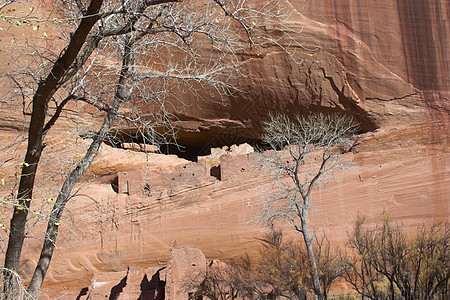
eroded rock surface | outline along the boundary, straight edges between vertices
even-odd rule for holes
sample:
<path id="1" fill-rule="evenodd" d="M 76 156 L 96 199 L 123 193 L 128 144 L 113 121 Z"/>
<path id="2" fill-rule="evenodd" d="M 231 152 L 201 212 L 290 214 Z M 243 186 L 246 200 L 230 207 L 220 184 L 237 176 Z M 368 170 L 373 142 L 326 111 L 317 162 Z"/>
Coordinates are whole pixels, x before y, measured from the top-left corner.
<path id="1" fill-rule="evenodd" d="M 422 0 L 416 1 L 334 1 L 326 0 L 312 1 L 290 0 L 294 12 L 291 18 L 289 34 L 314 52 L 298 48 L 294 56 L 295 61 L 282 52 L 270 47 L 261 57 L 248 59 L 243 62 L 243 76 L 237 78 L 236 83 L 243 92 L 232 98 L 211 98 L 206 102 L 190 106 L 179 118 L 186 131 L 181 134 L 181 142 L 188 144 L 190 140 L 202 145 L 210 143 L 216 146 L 244 142 L 249 139 L 259 139 L 260 121 L 265 119 L 269 111 L 281 111 L 291 113 L 302 113 L 313 110 L 344 110 L 352 114 L 361 122 L 363 131 L 386 127 L 403 127 L 412 124 L 448 120 L 449 108 L 449 72 L 448 21 L 449 3 L 445 1 Z M 194 104 L 196 99 L 187 99 L 187 103 Z"/>
<path id="2" fill-rule="evenodd" d="M 70 212 L 84 212 L 73 214 L 71 222 L 80 226 L 72 227 L 73 231 L 62 229 L 58 246 L 62 250 L 56 251 L 47 279 L 46 293 L 58 290 L 63 282 L 79 290 L 90 285 L 80 280 L 73 283 L 78 277 L 88 279 L 92 273 L 122 271 L 133 265 L 147 266 L 164 266 L 168 263 L 170 241 L 175 239 L 181 244 L 190 244 L 202 251 L 208 259 L 229 259 L 234 256 L 253 251 L 258 243 L 255 237 L 262 235 L 263 227 L 255 222 L 260 206 L 260 200 L 271 187 L 270 181 L 264 173 L 251 168 L 255 153 L 239 156 L 222 155 L 220 165 L 221 179 L 211 176 L 201 164 L 191 163 L 177 167 L 171 172 L 159 172 L 160 181 L 145 177 L 145 170 L 119 173 L 119 182 L 130 182 L 135 185 L 126 193 L 117 193 L 106 183 L 92 183 L 82 191 L 97 201 L 95 206 L 89 198 L 79 198 L 69 205 Z M 369 225 L 378 222 L 380 213 L 386 211 L 401 221 L 407 230 L 414 230 L 423 223 L 436 218 L 449 219 L 449 171 L 447 167 L 450 158 L 444 126 L 414 126 L 406 129 L 381 132 L 364 136 L 351 154 L 346 154 L 346 158 L 356 163 L 357 168 L 339 177 L 324 189 L 315 191 L 313 195 L 314 209 L 311 214 L 312 225 L 318 230 L 325 232 L 334 243 L 342 243 L 346 238 L 358 213 L 366 214 Z M 38 249 L 37 244 L 29 243 L 24 266 L 33 266 L 38 257 L 32 253 Z M 140 171 L 142 176 L 140 180 L 132 180 Z M 199 172 L 193 177 L 192 170 Z"/>
<path id="3" fill-rule="evenodd" d="M 224 99 L 209 97 L 199 103 L 194 97 L 186 97 L 187 108 L 177 115 L 180 120 L 180 143 L 192 152 L 190 156 L 205 155 L 211 148 L 258 141 L 260 124 L 269 111 L 296 112 L 344 110 L 358 119 L 366 133 L 347 158 L 355 162 L 358 168 L 329 184 L 326 190 L 314 191 L 313 200 L 315 209 L 311 217 L 315 227 L 327 233 L 335 243 L 344 241 L 358 212 L 367 214 L 369 223 L 375 223 L 380 213 L 385 210 L 401 220 L 409 231 L 434 218 L 449 219 L 449 92 L 448 1 L 419 0 L 415 1 L 372 1 L 356 0 L 342 1 L 320 0 L 310 1 L 290 0 L 295 11 L 291 19 L 290 34 L 315 51 L 299 50 L 295 57 L 304 61 L 297 63 L 280 51 L 269 47 L 262 57 L 244 58 L 243 65 L 244 76 L 234 79 L 243 93 Z M 132 283 L 122 289 L 134 296 L 141 291 L 136 288 L 146 275 L 149 282 L 157 270 L 168 264 L 170 242 L 175 239 L 181 244 L 190 244 L 202 251 L 208 259 L 227 259 L 253 249 L 263 228 L 254 221 L 258 214 L 259 200 L 271 187 L 267 176 L 251 169 L 252 154 L 232 155 L 227 153 L 194 163 L 177 157 L 153 153 L 149 154 L 102 145 L 102 151 L 83 180 L 84 186 L 78 195 L 70 202 L 57 243 L 57 249 L 44 285 L 43 297 L 73 299 L 94 285 L 99 297 L 110 296 L 112 288 L 129 275 Z M 46 150 L 39 172 L 39 197 L 55 196 L 65 174 L 86 148 L 89 141 L 80 138 L 81 129 L 91 128 L 97 116 L 88 112 L 81 116 L 73 116 L 70 109 L 55 130 L 49 133 Z M 23 106 L 2 97 L 0 105 L 1 178 L 7 178 L 1 194 L 8 194 L 15 186 L 14 174 L 23 158 L 26 146 L 22 139 L 30 116 L 23 114 Z M 41 242 L 27 238 L 22 263 L 24 280 L 28 280 L 38 258 Z M 2 32 L 1 41 L 10 40 L 12 34 L 28 36 L 17 27 L 10 32 Z M 36 227 L 32 233 L 42 234 L 42 228 Z M 7 61 L 1 60 L 1 66 L 7 69 Z M 102 286 L 98 282 L 110 282 Z"/>

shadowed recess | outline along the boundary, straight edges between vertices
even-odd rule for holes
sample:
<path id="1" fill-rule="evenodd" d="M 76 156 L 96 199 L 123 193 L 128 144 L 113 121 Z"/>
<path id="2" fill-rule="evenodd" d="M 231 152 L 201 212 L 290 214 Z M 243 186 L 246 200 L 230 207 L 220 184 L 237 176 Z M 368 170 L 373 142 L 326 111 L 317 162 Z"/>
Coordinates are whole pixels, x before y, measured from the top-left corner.
<path id="1" fill-rule="evenodd" d="M 236 112 L 236 119 L 234 125 L 222 125 L 198 126 L 198 128 L 184 128 L 180 127 L 176 132 L 176 139 L 172 136 L 166 137 L 168 143 L 163 143 L 159 145 L 159 152 L 165 154 L 171 154 L 192 161 L 197 161 L 198 156 L 210 155 L 211 148 L 219 148 L 246 143 L 258 149 L 265 148 L 261 141 L 261 123 L 268 118 L 269 111 L 263 111 L 265 112 L 255 116 L 250 120 L 244 120 L 245 116 Z M 303 107 L 286 107 L 285 113 L 292 117 L 295 114 L 306 115 L 311 113 L 322 112 L 333 114 L 334 113 L 350 115 L 359 123 L 361 133 L 375 130 L 377 127 L 365 113 L 342 95 L 341 101 L 352 107 L 347 111 L 338 110 L 329 108 L 311 106 L 307 108 Z M 143 136 L 134 129 L 129 128 L 120 130 L 112 131 L 111 136 L 106 143 L 112 147 L 122 148 L 124 143 L 134 143 L 144 145 L 146 140 L 152 140 Z M 274 113 L 278 111 L 270 111 Z M 157 130 L 163 132 L 165 130 Z"/>
<path id="2" fill-rule="evenodd" d="M 78 300 L 82 298 L 80 297 L 87 295 L 88 289 L 88 287 L 84 287 L 86 288 L 82 288 L 80 291 L 80 292 L 76 298 L 76 300 Z"/>
<path id="3" fill-rule="evenodd" d="M 166 282 L 161 280 L 160 279 L 160 271 L 165 268 L 161 268 L 153 275 L 150 281 L 148 279 L 147 275 L 145 274 L 140 284 L 140 289 L 141 293 L 138 299 L 139 300 L 163 300 L 165 297 L 165 288 Z"/>
<path id="4" fill-rule="evenodd" d="M 128 275 L 126 275 L 117 285 L 111 288 L 111 290 L 109 300 L 115 300 L 119 298 L 120 293 L 122 293 L 124 287 L 126 286 L 127 280 Z"/>

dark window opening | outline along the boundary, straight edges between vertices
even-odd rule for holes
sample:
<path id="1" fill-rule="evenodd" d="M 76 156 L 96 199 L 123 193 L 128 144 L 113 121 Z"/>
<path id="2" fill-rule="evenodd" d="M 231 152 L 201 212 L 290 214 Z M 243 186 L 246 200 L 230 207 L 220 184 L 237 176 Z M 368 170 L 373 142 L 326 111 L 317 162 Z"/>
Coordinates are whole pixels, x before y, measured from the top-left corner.
<path id="1" fill-rule="evenodd" d="M 144 192 L 144 196 L 145 195 L 149 197 L 151 194 L 151 189 L 148 183 L 145 183 L 143 187 Z"/>
<path id="2" fill-rule="evenodd" d="M 219 180 L 221 180 L 221 172 L 220 165 L 216 166 L 211 167 L 210 172 L 210 176 L 217 178 Z"/>
<path id="3" fill-rule="evenodd" d="M 110 295 L 109 300 L 116 300 L 123 291 L 124 287 L 126 286 L 127 280 L 127 274 L 116 286 L 112 287 L 111 292 L 110 290 Z"/>
<path id="4" fill-rule="evenodd" d="M 139 300 L 161 300 L 165 299 L 165 288 L 166 282 L 162 280 L 160 280 L 160 276 L 159 272 L 163 269 L 159 269 L 153 276 L 149 282 L 148 278 L 145 274 L 140 284 L 140 289 L 141 293 L 138 299 Z"/>
<path id="5" fill-rule="evenodd" d="M 80 291 L 80 292 L 76 298 L 76 300 L 78 300 L 83 296 L 87 295 L 88 289 L 88 287 L 84 287 L 86 288 L 82 288 Z"/>
<path id="6" fill-rule="evenodd" d="M 116 176 L 111 180 L 110 185 L 111 183 L 111 187 L 115 193 L 118 193 L 119 192 L 118 187 L 118 176 Z"/>

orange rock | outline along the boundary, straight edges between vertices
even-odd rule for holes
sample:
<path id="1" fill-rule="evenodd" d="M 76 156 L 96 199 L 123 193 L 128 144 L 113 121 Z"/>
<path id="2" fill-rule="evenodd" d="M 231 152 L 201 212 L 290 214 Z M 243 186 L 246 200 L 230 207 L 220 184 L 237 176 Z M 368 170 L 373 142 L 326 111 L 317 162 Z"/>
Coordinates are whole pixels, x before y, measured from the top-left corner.
<path id="1" fill-rule="evenodd" d="M 339 244 L 344 241 L 358 212 L 368 215 L 368 223 L 375 224 L 384 209 L 404 223 L 406 230 L 415 230 L 418 225 L 436 218 L 449 220 L 449 118 L 448 41 L 445 37 L 448 20 L 449 3 L 445 1 L 419 0 L 415 1 L 327 1 L 289 1 L 295 10 L 290 21 L 292 36 L 314 51 L 299 50 L 294 57 L 304 61 L 300 65 L 275 48 L 267 48 L 261 57 L 243 57 L 243 76 L 232 80 L 243 92 L 231 97 L 210 97 L 210 91 L 205 91 L 203 102 L 187 94 L 184 99 L 185 109 L 175 113 L 180 120 L 179 142 L 195 154 L 203 155 L 211 148 L 258 140 L 260 121 L 265 119 L 269 111 L 294 112 L 343 110 L 353 115 L 361 122 L 363 130 L 377 130 L 365 134 L 347 157 L 359 167 L 328 184 L 327 189 L 315 191 L 312 197 L 314 208 L 311 217 L 313 226 Z M 245 156 L 224 156 L 213 163 L 200 160 L 198 165 L 172 155 L 148 154 L 102 145 L 101 152 L 80 184 L 87 184 L 69 203 L 58 238 L 56 250 L 44 284 L 43 297 L 73 299 L 91 285 L 90 278 L 106 272 L 115 283 L 104 290 L 103 298 L 121 280 L 130 266 L 160 268 L 166 266 L 169 256 L 169 244 L 173 239 L 200 249 L 208 259 L 227 259 L 253 250 L 263 227 L 253 221 L 258 213 L 260 199 L 272 185 L 263 173 L 249 169 Z M 38 174 L 36 199 L 50 193 L 53 197 L 63 178 L 87 147 L 89 140 L 82 140 L 74 127 L 92 129 L 100 120 L 99 115 L 91 111 L 75 114 L 80 107 L 69 105 L 67 112 L 47 137 L 47 145 Z M 29 115 L 23 113 L 22 101 L 5 97 L 0 101 L 0 178 L 7 179 L 0 196 L 9 194 L 15 185 L 14 174 L 25 153 L 26 145 L 18 135 L 26 133 Z M 27 239 L 23 250 L 22 273 L 24 280 L 28 280 L 37 260 L 41 245 L 37 239 Z M 8 41 L 13 34 L 24 40 L 29 32 L 19 27 L 2 32 L 1 41 Z M 6 53 L 0 51 L 2 68 L 9 68 Z M 32 234 L 42 238 L 43 224 L 34 228 Z M 0 91 L 4 96 L 6 86 L 2 84 Z"/>

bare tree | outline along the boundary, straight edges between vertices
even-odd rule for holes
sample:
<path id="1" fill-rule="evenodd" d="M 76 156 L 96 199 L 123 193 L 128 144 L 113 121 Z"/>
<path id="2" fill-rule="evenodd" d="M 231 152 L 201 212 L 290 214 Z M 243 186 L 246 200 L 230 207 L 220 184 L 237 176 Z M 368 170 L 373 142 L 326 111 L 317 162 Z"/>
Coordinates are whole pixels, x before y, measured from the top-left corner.
<path id="1" fill-rule="evenodd" d="M 311 268 L 314 291 L 319 298 L 323 299 L 323 292 L 320 282 L 317 260 L 313 247 L 313 236 L 308 219 L 308 215 L 312 207 L 311 194 L 314 188 L 319 187 L 325 178 L 333 178 L 336 172 L 344 170 L 350 166 L 350 162 L 345 162 L 342 154 L 350 148 L 352 135 L 356 132 L 358 126 L 351 118 L 343 115 L 329 115 L 320 113 L 306 116 L 296 116 L 294 122 L 285 115 L 270 116 L 270 120 L 263 124 L 263 130 L 262 141 L 268 145 L 271 150 L 263 152 L 259 164 L 260 168 L 269 172 L 273 180 L 273 189 L 263 200 L 263 211 L 261 215 L 262 221 L 272 224 L 279 219 L 289 221 L 297 232 L 301 233 L 306 247 Z"/>
<path id="2" fill-rule="evenodd" d="M 286 239 L 282 231 L 274 229 L 260 239 L 259 255 L 255 258 L 251 258 L 247 255 L 236 258 L 226 263 L 211 263 L 204 273 L 197 274 L 185 281 L 185 290 L 190 291 L 196 296 L 205 296 L 211 299 L 233 299 L 237 297 L 245 299 L 276 299 L 280 298 L 304 300 L 313 291 L 311 277 L 311 267 L 305 246 L 297 241 Z M 334 252 L 326 239 L 314 239 L 314 250 L 317 258 L 320 271 L 319 275 L 325 296 L 334 280 L 342 275 L 343 270 L 339 255 Z"/>
<path id="3" fill-rule="evenodd" d="M 211 299 L 233 299 L 237 298 L 250 299 L 277 299 L 281 297 L 288 299 L 306 299 L 306 294 L 309 276 L 309 269 L 307 255 L 305 255 L 304 247 L 300 247 L 296 244 L 283 238 L 283 233 L 279 230 L 273 230 L 260 239 L 259 255 L 255 258 L 245 255 L 234 259 L 226 263 L 211 263 L 205 272 L 198 274 L 186 280 L 185 285 L 187 291 L 194 291 L 195 296 L 205 296 Z"/>
<path id="4" fill-rule="evenodd" d="M 313 249 L 314 247 L 315 254 L 317 261 L 317 266 L 319 273 L 319 280 L 321 284 L 322 288 L 323 294 L 324 299 L 328 299 L 328 293 L 333 283 L 336 279 L 340 278 L 344 275 L 345 267 L 344 261 L 341 254 L 341 249 L 337 247 L 335 248 L 332 247 L 330 242 L 324 234 L 320 239 L 315 235 Z"/>
<path id="5" fill-rule="evenodd" d="M 11 219 L 7 251 L 5 255 L 5 268 L 14 272 L 18 272 L 21 252 L 24 240 L 25 227 L 31 202 L 37 168 L 45 145 L 44 140 L 46 133 L 51 126 L 55 118 L 51 118 L 46 125 L 46 120 L 48 108 L 48 103 L 56 92 L 57 86 L 61 84 L 62 79 L 75 60 L 82 47 L 87 36 L 99 18 L 99 12 L 102 5 L 103 1 L 92 1 L 86 13 L 86 17 L 82 19 L 69 44 L 65 52 L 57 61 L 47 78 L 39 84 L 33 97 L 32 104 L 32 112 L 28 134 L 28 147 L 21 174 L 17 195 L 19 206 L 15 206 L 13 215 Z M 12 288 L 12 291 L 3 291 L 8 295 L 15 297 L 14 284 L 12 283 L 3 285 L 7 288 Z M 9 281 L 4 277 L 4 282 Z M 5 276 L 10 275 L 7 272 Z M 55 113 L 56 118 L 59 116 Z"/>
<path id="6" fill-rule="evenodd" d="M 187 278 L 183 283 L 184 290 L 190 295 L 190 299 L 197 299 L 201 297 L 206 297 L 212 300 L 216 300 L 235 299 L 239 297 L 245 298 L 247 289 L 246 283 L 247 283 L 253 274 L 251 269 L 254 268 L 248 256 L 237 259 L 238 260 L 225 263 L 213 261 L 208 264 L 206 271 L 191 275 L 191 277 Z"/>
<path id="7" fill-rule="evenodd" d="M 272 230 L 261 239 L 261 249 L 260 247 L 261 260 L 259 263 L 258 272 L 259 282 L 261 286 L 260 290 L 266 292 L 267 296 L 274 298 L 282 296 L 288 299 L 297 299 L 302 300 L 307 298 L 307 292 L 310 287 L 308 283 L 310 280 L 310 268 L 307 255 L 304 247 L 300 246 L 293 241 L 288 241 L 281 230 Z"/>
<path id="8" fill-rule="evenodd" d="M 359 215 L 355 223 L 353 233 L 349 236 L 348 247 L 354 250 L 358 255 L 350 256 L 343 252 L 343 259 L 345 262 L 345 268 L 344 279 L 352 285 L 353 289 L 361 295 L 363 299 L 366 297 L 370 299 L 377 299 L 383 295 L 383 292 L 379 286 L 383 279 L 381 275 L 376 271 L 371 262 L 374 244 L 373 243 L 374 239 L 373 234 L 365 231 L 362 226 L 364 222 L 364 218 Z"/>
<path id="9" fill-rule="evenodd" d="M 73 197 L 75 185 L 88 168 L 96 156 L 102 143 L 112 134 L 111 129 L 134 126 L 147 143 L 157 143 L 161 136 L 156 129 L 169 127 L 173 119 L 170 114 L 172 102 L 166 101 L 170 97 L 208 87 L 220 95 L 230 93 L 234 88 L 228 82 L 231 71 L 235 71 L 240 62 L 238 53 L 250 50 L 258 54 L 258 44 L 281 46 L 282 33 L 286 28 L 281 19 L 288 16 L 286 7 L 281 6 L 280 1 L 259 1 L 256 6 L 251 6 L 245 1 L 206 0 L 201 2 L 172 0 L 148 0 L 130 1 L 98 0 L 84 1 L 56 1 L 60 21 L 53 21 L 66 44 L 53 53 L 48 49 L 32 45 L 31 63 L 18 71 L 10 71 L 4 78 L 9 79 L 19 92 L 16 96 L 25 103 L 31 102 L 31 117 L 28 129 L 28 147 L 21 171 L 14 209 L 9 228 L 9 237 L 5 260 L 5 269 L 17 273 L 35 186 L 35 181 L 41 157 L 46 145 L 46 136 L 69 105 L 94 107 L 103 118 L 101 124 L 95 125 L 84 137 L 90 138 L 91 142 L 82 159 L 78 161 L 63 183 L 50 214 L 46 219 L 48 223 L 39 260 L 28 288 L 29 295 L 37 297 L 52 257 L 63 211 L 68 201 Z M 15 284 L 4 284 L 5 293 L 15 299 Z M 150 108 L 147 116 L 141 113 L 143 107 Z M 4 272 L 4 282 L 8 277 L 9 272 Z M 272 38 L 272 32 L 277 32 L 276 39 Z"/>
<path id="10" fill-rule="evenodd" d="M 0 11 L 4 8 L 13 3 L 17 1 L 18 0 L 2 0 L 0 3 Z"/>
<path id="11" fill-rule="evenodd" d="M 348 245 L 355 253 L 345 258 L 347 264 L 345 278 L 360 295 L 372 299 L 377 299 L 381 297 L 394 300 L 400 296 L 405 299 L 431 299 L 448 297 L 448 291 L 450 280 L 449 255 L 448 245 L 449 239 L 449 227 L 447 223 L 438 222 L 428 226 L 423 225 L 417 233 L 409 235 L 404 232 L 401 225 L 384 214 L 382 224 L 369 228 L 365 226 L 363 217 L 359 217 L 355 223 L 353 231 L 349 238 Z M 387 282 L 388 286 L 384 287 L 382 282 Z"/>

